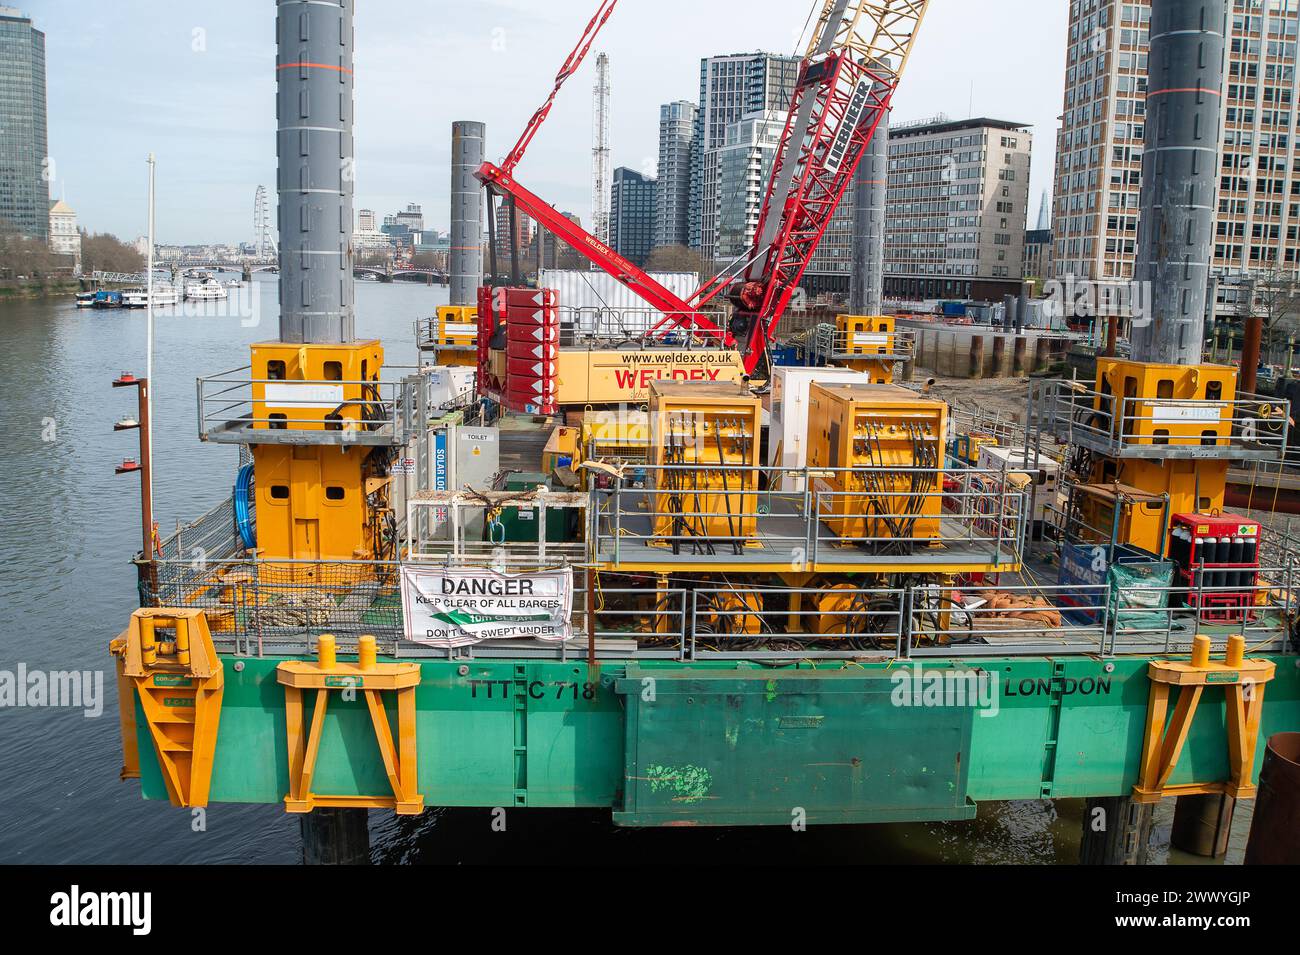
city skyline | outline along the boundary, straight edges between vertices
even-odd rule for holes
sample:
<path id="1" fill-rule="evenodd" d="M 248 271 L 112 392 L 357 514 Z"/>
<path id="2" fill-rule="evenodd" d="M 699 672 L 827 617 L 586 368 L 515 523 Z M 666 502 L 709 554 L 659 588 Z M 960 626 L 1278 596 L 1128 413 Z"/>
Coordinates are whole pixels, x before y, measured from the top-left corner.
<path id="1" fill-rule="evenodd" d="M 19 7 L 48 37 L 50 151 L 58 170 L 50 194 L 65 195 L 87 229 L 132 238 L 144 232 L 145 154 L 158 153 L 158 241 L 172 243 L 227 243 L 251 240 L 255 188 L 274 183 L 274 15 L 267 5 L 248 0 L 152 10 L 133 3 L 109 11 L 83 0 L 28 0 Z M 420 202 L 432 228 L 447 229 L 451 121 L 474 118 L 488 124 L 488 158 L 502 157 L 546 92 L 587 17 L 586 7 L 537 10 L 515 0 L 392 14 L 391 10 L 362 6 L 357 14 L 357 207 L 391 211 Z M 1034 125 L 1040 143 L 1053 142 L 1062 96 L 1068 3 L 1010 0 L 994 32 L 986 13 L 954 0 L 935 0 L 907 77 L 894 103 L 898 122 L 946 114 L 1010 115 Z M 739 52 L 793 53 L 804 14 L 777 0 L 761 0 L 733 10 L 668 0 L 651 6 L 627 3 L 613 17 L 599 45 L 613 60 L 613 164 L 653 173 L 658 153 L 659 107 L 666 102 L 698 100 L 700 59 Z M 564 92 L 519 174 L 530 189 L 590 222 L 591 64 Z M 100 66 L 109 52 L 133 110 L 105 117 L 84 90 L 101 79 Z M 1034 166 L 1033 194 L 1051 186 L 1053 161 L 1045 149 Z M 1006 57 L 973 56 L 971 42 L 982 31 L 1008 51 Z M 1025 89 L 1014 77 L 1025 69 L 1053 78 L 1046 88 Z M 89 130 L 97 137 L 95 151 L 80 148 Z M 461 76 L 473 78 L 472 89 L 452 81 Z"/>

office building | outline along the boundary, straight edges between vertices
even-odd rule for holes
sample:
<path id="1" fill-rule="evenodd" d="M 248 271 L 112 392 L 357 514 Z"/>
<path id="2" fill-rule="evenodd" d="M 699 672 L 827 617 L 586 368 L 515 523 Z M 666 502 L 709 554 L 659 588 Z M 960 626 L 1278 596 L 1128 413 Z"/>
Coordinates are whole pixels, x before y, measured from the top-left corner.
<path id="1" fill-rule="evenodd" d="M 0 227 L 11 228 L 31 238 L 46 242 L 49 232 L 49 194 L 47 164 L 48 149 L 47 138 L 45 35 L 16 9 L 0 5 Z"/>
<path id="2" fill-rule="evenodd" d="M 893 125 L 890 130 L 886 216 L 884 295 L 888 298 L 912 300 L 947 298 L 998 300 L 1005 294 L 1018 294 L 1021 289 L 1033 135 L 1024 124 L 986 118 L 951 121 L 941 116 L 933 120 Z"/>
<path id="3" fill-rule="evenodd" d="M 1145 130 L 1150 10 L 1149 0 L 1080 0 L 1071 5 L 1068 33 L 1064 107 L 1058 144 L 1053 225 L 1056 277 L 1119 282 L 1131 280 L 1137 251 L 1138 215 Z M 1222 101 L 1212 274 L 1220 283 L 1218 314 L 1237 315 L 1240 290 L 1245 283 L 1282 276 L 1294 281 L 1300 268 L 1300 161 L 1295 156 L 1300 129 L 1297 125 L 1297 39 L 1300 5 L 1293 0 L 1235 1 L 1229 5 L 1227 60 Z"/>
<path id="4" fill-rule="evenodd" d="M 49 203 L 48 230 L 48 239 L 51 252 L 72 257 L 75 271 L 80 272 L 81 262 L 81 237 L 75 212 L 64 200 L 56 200 Z"/>
<path id="5" fill-rule="evenodd" d="M 654 246 L 656 180 L 624 167 L 619 167 L 614 172 L 611 189 L 610 244 L 614 250 L 638 266 L 644 266 Z"/>

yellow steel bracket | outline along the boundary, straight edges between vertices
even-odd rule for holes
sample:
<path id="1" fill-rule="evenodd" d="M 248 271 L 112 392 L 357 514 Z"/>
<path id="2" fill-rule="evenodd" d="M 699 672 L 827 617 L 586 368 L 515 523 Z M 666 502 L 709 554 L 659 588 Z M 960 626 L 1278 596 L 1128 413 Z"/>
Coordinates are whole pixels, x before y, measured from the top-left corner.
<path id="1" fill-rule="evenodd" d="M 109 645 L 116 658 L 124 755 L 123 779 L 140 777 L 134 702 L 138 696 L 169 798 L 175 807 L 203 807 L 207 806 L 224 688 L 223 666 L 215 650 L 204 611 L 191 609 L 145 608 L 134 611 L 127 631 Z"/>
<path id="2" fill-rule="evenodd" d="M 1245 637 L 1237 635 L 1230 638 L 1223 662 L 1209 660 L 1210 640 L 1204 635 L 1195 638 L 1191 662 L 1152 661 L 1147 669 L 1151 685 L 1139 781 L 1134 788 L 1134 801 L 1153 804 L 1170 795 L 1225 794 L 1236 799 L 1253 799 L 1258 788 L 1251 782 L 1257 748 L 1265 685 L 1275 677 L 1275 664 L 1266 660 L 1244 660 Z M 1226 693 L 1227 711 L 1228 780 L 1170 786 L 1168 782 L 1177 765 L 1197 709 L 1206 688 L 1222 687 Z M 1172 719 L 1168 716 L 1171 688 L 1180 687 Z"/>
<path id="3" fill-rule="evenodd" d="M 334 637 L 324 634 L 318 640 L 318 661 L 283 661 L 277 667 L 277 680 L 285 687 L 290 791 L 284 802 L 288 813 L 308 813 L 317 808 L 390 808 L 400 815 L 416 815 L 424 810 L 424 797 L 418 791 L 415 689 L 420 681 L 420 667 L 414 663 L 377 663 L 375 637 L 361 636 L 357 663 L 338 662 Z M 364 696 L 393 796 L 342 796 L 317 794 L 312 788 L 330 694 L 359 692 Z M 397 695 L 398 739 L 395 744 L 382 694 L 391 691 Z M 304 720 L 304 690 L 316 690 L 310 725 Z"/>

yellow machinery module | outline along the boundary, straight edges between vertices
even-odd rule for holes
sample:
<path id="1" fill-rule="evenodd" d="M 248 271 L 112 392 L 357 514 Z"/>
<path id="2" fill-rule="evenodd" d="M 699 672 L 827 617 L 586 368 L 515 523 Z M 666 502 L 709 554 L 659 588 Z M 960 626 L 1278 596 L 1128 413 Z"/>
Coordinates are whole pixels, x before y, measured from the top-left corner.
<path id="1" fill-rule="evenodd" d="M 809 467 L 831 469 L 814 480 L 814 488 L 822 493 L 819 515 L 838 536 L 852 542 L 883 547 L 896 540 L 933 540 L 938 538 L 942 498 L 943 445 L 947 424 L 947 405 L 941 401 L 926 398 L 897 385 L 813 384 L 809 394 Z"/>
<path id="2" fill-rule="evenodd" d="M 384 351 L 377 340 L 340 345 L 263 343 L 252 345 L 253 431 L 292 431 L 302 440 L 260 444 L 250 440 L 254 463 L 258 554 L 262 557 L 298 560 L 349 560 L 379 556 L 387 503 L 387 449 L 359 444 L 356 437 L 375 426 L 380 410 L 379 381 Z"/>
<path id="3" fill-rule="evenodd" d="M 1066 529 L 1071 540 L 1080 543 L 1109 544 L 1113 536 L 1116 543 L 1136 546 L 1159 556 L 1167 531 L 1171 511 L 1165 494 L 1150 494 L 1128 484 L 1113 482 L 1108 484 L 1075 485 L 1071 486 Z"/>
<path id="4" fill-rule="evenodd" d="M 1169 513 L 1213 513 L 1224 507 L 1229 461 L 1225 458 L 1176 457 L 1177 451 L 1164 458 L 1138 457 L 1146 448 L 1163 447 L 1178 449 L 1227 449 L 1232 443 L 1238 370 L 1227 366 L 1209 365 L 1184 366 L 1099 358 L 1095 404 L 1096 415 L 1086 426 L 1101 430 L 1118 451 L 1115 456 L 1095 455 L 1085 477 L 1103 491 L 1079 497 L 1080 518 L 1089 526 L 1109 530 L 1114 518 L 1114 498 L 1103 490 L 1117 483 L 1129 489 L 1118 541 L 1160 554 Z"/>
<path id="5" fill-rule="evenodd" d="M 831 356 L 837 365 L 868 374 L 873 384 L 889 384 L 894 381 L 896 366 L 903 360 L 893 316 L 864 316 L 838 315 L 835 328 L 835 345 Z"/>
<path id="6" fill-rule="evenodd" d="M 1159 445 L 1175 447 L 1227 447 L 1232 434 L 1232 403 L 1236 398 L 1237 369 L 1225 366 L 1207 365 L 1187 366 L 1146 363 L 1112 359 L 1099 359 L 1096 404 L 1114 438 L 1135 445 Z M 1227 403 L 1218 408 L 1206 402 Z"/>
<path id="7" fill-rule="evenodd" d="M 580 459 L 602 460 L 622 464 L 645 465 L 649 460 L 650 435 L 649 416 L 645 411 L 592 411 L 586 413 L 581 429 L 580 442 Z"/>
<path id="8" fill-rule="evenodd" d="M 759 440 L 762 421 L 761 401 L 742 386 L 722 383 L 655 381 L 650 384 L 650 471 L 656 492 L 650 497 L 654 511 L 654 534 L 659 545 L 677 547 L 683 544 L 711 548 L 720 540 L 738 547 L 753 541 L 756 534 L 758 495 Z"/>
<path id="9" fill-rule="evenodd" d="M 477 366 L 477 308 L 473 306 L 461 306 L 445 305 L 437 309 L 435 326 L 432 330 L 432 340 L 429 344 L 436 350 L 437 364 L 448 366 Z"/>
<path id="10" fill-rule="evenodd" d="M 592 410 L 586 412 L 579 427 L 558 427 L 553 431 L 543 452 L 543 471 L 548 474 L 566 458 L 570 461 L 570 467 L 576 469 L 585 461 L 598 461 L 618 466 L 643 466 L 649 462 L 649 415 L 643 411 L 614 411 Z"/>

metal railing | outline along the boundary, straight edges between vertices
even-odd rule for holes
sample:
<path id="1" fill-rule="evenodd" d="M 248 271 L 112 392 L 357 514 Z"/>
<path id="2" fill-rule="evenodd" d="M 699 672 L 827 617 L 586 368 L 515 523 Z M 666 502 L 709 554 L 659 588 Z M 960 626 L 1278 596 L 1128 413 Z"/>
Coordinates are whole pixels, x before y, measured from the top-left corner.
<path id="1" fill-rule="evenodd" d="M 864 330 L 842 331 L 833 325 L 819 325 L 811 338 L 813 356 L 826 360 L 851 360 L 874 359 L 890 361 L 913 361 L 916 349 L 915 333 L 910 331 L 876 332 Z"/>
<path id="2" fill-rule="evenodd" d="M 159 543 L 155 557 L 165 561 L 192 561 L 228 560 L 239 555 L 243 549 L 236 532 L 233 497 L 224 500 L 198 519 L 187 524 L 177 522 L 174 532 Z"/>
<path id="3" fill-rule="evenodd" d="M 964 564 L 1001 566 L 1020 562 L 1028 527 L 1029 492 L 1013 491 L 995 496 L 961 487 L 944 489 L 942 470 L 921 468 L 791 469 L 675 465 L 645 467 L 646 487 L 631 487 L 622 482 L 594 496 L 592 534 L 594 559 L 614 566 L 647 560 L 654 551 L 719 559 L 740 564 L 790 559 L 793 565 L 806 566 L 826 562 L 846 563 L 878 558 L 880 562 L 922 562 L 943 554 Z M 967 469 L 997 481 L 1026 472 Z"/>
<path id="4" fill-rule="evenodd" d="M 447 350 L 454 351 L 475 350 L 477 346 L 477 326 L 462 322 L 455 322 L 451 324 L 472 329 L 468 331 L 446 331 L 441 316 L 433 316 L 415 320 L 415 333 L 417 350 L 422 351 Z"/>
<path id="5" fill-rule="evenodd" d="M 727 326 L 726 315 L 722 310 L 706 309 L 695 313 L 712 324 L 718 331 L 680 328 L 663 322 L 665 313 L 651 308 L 568 306 L 561 304 L 558 309 L 561 344 L 567 347 L 589 346 L 595 348 L 640 346 L 663 347 L 667 345 L 684 348 L 722 348 Z"/>
<path id="6" fill-rule="evenodd" d="M 1118 589 L 1112 602 L 1109 654 L 1156 653 L 1168 654 L 1189 652 L 1196 636 L 1209 636 L 1212 646 L 1220 650 L 1234 634 L 1244 635 L 1249 652 L 1285 652 L 1289 647 L 1291 621 L 1297 611 L 1293 566 L 1261 567 L 1254 585 L 1206 586 L 1206 578 L 1214 569 L 1196 573 L 1191 587 L 1176 582 L 1166 587 L 1145 586 L 1126 592 Z"/>
<path id="7" fill-rule="evenodd" d="M 1075 586 L 927 584 L 900 588 L 784 588 L 745 583 L 730 586 L 606 587 L 580 565 L 568 565 L 574 576 L 570 640 L 557 644 L 517 641 L 444 649 L 406 640 L 400 586 L 400 566 L 430 566 L 412 561 L 156 560 L 144 595 L 149 605 L 205 610 L 219 651 L 251 656 L 312 654 L 318 635 L 335 634 L 341 652 L 354 652 L 360 635 L 375 635 L 383 653 L 399 657 L 533 656 L 566 659 L 585 656 L 593 645 L 597 658 L 744 659 L 895 659 L 971 657 L 1166 655 L 1188 652 L 1196 635 L 1208 635 L 1220 649 L 1231 634 L 1244 634 L 1251 652 L 1296 652 L 1292 624 L 1297 610 L 1292 567 L 1265 568 L 1253 587 L 1115 585 Z M 1226 607 L 1208 605 L 1219 594 L 1236 598 Z M 1229 619 L 1206 619 L 1209 611 Z"/>
<path id="8" fill-rule="evenodd" d="M 856 657 L 881 654 L 894 655 L 902 644 L 906 601 L 903 589 L 869 589 L 846 586 L 832 589 L 704 588 L 691 591 L 690 626 L 681 646 L 683 659 L 766 657 L 808 659 Z"/>
<path id="9" fill-rule="evenodd" d="M 1288 444 L 1289 402 L 1243 394 L 1230 401 L 1159 399 L 1105 395 L 1069 381 L 1033 382 L 1030 387 L 1029 414 L 1033 425 L 1068 445 L 1078 445 L 1110 457 L 1166 459 L 1177 458 L 1210 458 L 1236 460 L 1274 460 L 1282 457 Z"/>
<path id="10" fill-rule="evenodd" d="M 545 569 L 587 562 L 588 545 L 580 540 L 548 540 L 549 516 L 552 512 L 580 511 L 574 526 L 581 528 L 586 523 L 590 497 L 586 492 L 555 492 L 545 488 L 527 492 L 421 491 L 406 500 L 404 551 L 409 561 L 463 567 L 483 566 L 505 572 Z M 500 513 L 507 508 L 532 514 L 531 520 L 537 531 L 537 541 L 507 542 Z"/>
<path id="11" fill-rule="evenodd" d="M 1109 627 L 1110 585 L 1082 586 L 1000 585 L 996 586 L 922 587 L 912 589 L 908 625 L 899 653 L 902 657 L 981 655 L 1021 656 L 1063 652 L 1076 654 L 1103 653 Z"/>
<path id="12" fill-rule="evenodd" d="M 411 373 L 396 381 L 270 380 L 249 378 L 250 365 L 197 380 L 198 429 L 200 440 L 229 443 L 326 443 L 403 446 L 427 418 L 422 405 L 420 375 Z M 414 373 L 418 369 L 389 366 L 386 371 Z"/>

